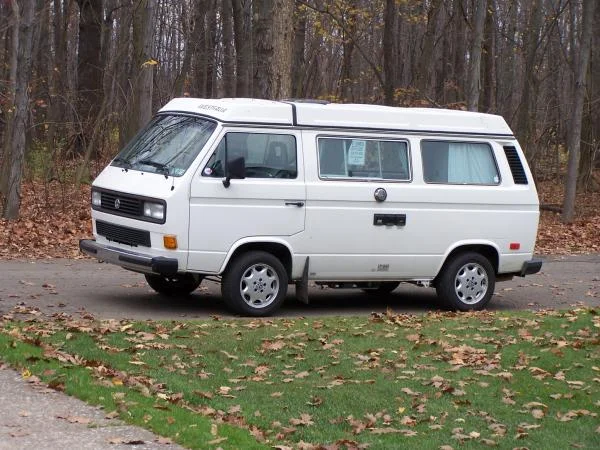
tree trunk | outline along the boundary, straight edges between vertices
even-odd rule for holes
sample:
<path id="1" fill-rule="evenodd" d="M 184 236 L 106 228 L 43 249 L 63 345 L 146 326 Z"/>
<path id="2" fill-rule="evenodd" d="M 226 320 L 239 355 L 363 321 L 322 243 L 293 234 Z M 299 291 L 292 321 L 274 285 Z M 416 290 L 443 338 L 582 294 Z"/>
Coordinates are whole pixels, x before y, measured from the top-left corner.
<path id="1" fill-rule="evenodd" d="M 15 16 L 19 19 L 14 26 L 18 26 L 19 31 L 18 36 L 13 48 L 17 52 L 16 59 L 16 75 L 14 89 L 14 112 L 12 118 L 12 125 L 9 129 L 11 134 L 7 137 L 11 151 L 3 156 L 8 166 L 6 190 L 2 209 L 4 219 L 14 219 L 18 218 L 20 206 L 20 194 L 23 164 L 26 140 L 29 97 L 28 89 L 31 76 L 32 60 L 32 47 L 35 7 L 35 3 L 29 0 L 12 0 Z"/>
<path id="2" fill-rule="evenodd" d="M 480 96 L 481 111 L 486 112 L 490 112 L 495 110 L 495 80 L 494 76 L 495 72 L 495 28 L 494 11 L 495 9 L 494 0 L 488 0 L 488 7 L 485 21 L 483 47 L 483 63 L 481 73 L 483 91 Z"/>
<path id="3" fill-rule="evenodd" d="M 385 105 L 393 105 L 394 101 L 395 79 L 396 79 L 395 70 L 395 58 L 396 53 L 395 49 L 396 35 L 396 0 L 386 0 L 386 6 L 384 15 L 383 46 L 383 52 L 384 88 L 384 101 Z"/>
<path id="4" fill-rule="evenodd" d="M 543 9 L 540 4 L 540 0 L 532 0 L 530 8 L 530 17 L 526 32 L 524 33 L 525 61 L 524 69 L 522 73 L 523 81 L 523 89 L 518 109 L 516 130 L 517 135 L 525 149 L 530 165 L 533 164 L 536 151 L 534 147 L 534 137 L 536 117 L 536 94 L 538 90 L 538 81 L 535 65 L 537 58 L 537 52 L 539 44 L 539 36 L 542 23 L 543 13 Z"/>
<path id="5" fill-rule="evenodd" d="M 584 105 L 584 115 L 582 121 L 581 158 L 579 168 L 579 176 L 578 187 L 587 189 L 590 188 L 597 191 L 600 189 L 600 185 L 593 176 L 595 166 L 600 169 L 600 102 L 596 100 L 600 98 L 600 33 L 593 33 L 592 40 L 590 60 L 588 72 L 587 93 L 586 97 L 588 101 Z M 600 7 L 596 6 L 594 17 L 593 29 L 600 29 Z"/>
<path id="6" fill-rule="evenodd" d="M 349 20 L 350 22 L 346 29 L 342 31 L 343 41 L 342 49 L 343 53 L 342 64 L 340 75 L 340 97 L 342 101 L 348 102 L 353 100 L 352 91 L 352 70 L 354 59 L 353 55 L 354 51 L 355 42 L 353 38 L 355 31 L 356 18 L 354 17 Z"/>
<path id="7" fill-rule="evenodd" d="M 9 78 L 9 89 L 7 90 L 6 101 L 7 105 L 14 105 L 15 103 L 18 61 L 19 40 L 20 32 L 19 25 L 21 18 L 21 13 L 19 5 L 16 0 L 11 0 L 12 16 L 13 23 L 12 24 L 9 54 L 9 66 L 8 70 Z M 2 165 L 0 165 L 0 194 L 5 197 L 8 194 L 9 184 L 9 176 L 12 152 L 13 140 L 13 128 L 15 124 L 15 111 L 8 108 L 5 131 L 3 133 L 4 136 Z"/>
<path id="8" fill-rule="evenodd" d="M 190 25 L 189 35 L 186 40 L 184 56 L 180 71 L 177 75 L 172 92 L 174 96 L 190 95 L 190 86 L 188 86 L 193 57 L 201 59 L 201 55 L 203 55 L 203 49 L 202 45 L 204 42 L 203 34 L 204 24 L 204 1 L 199 4 L 192 4 L 192 19 Z M 193 84 L 197 86 L 198 83 Z"/>
<path id="9" fill-rule="evenodd" d="M 138 0 L 134 14 L 133 29 L 133 74 L 132 78 L 133 94 L 129 101 L 129 110 L 126 129 L 124 131 L 124 142 L 128 141 L 144 126 L 149 122 L 153 113 L 152 103 L 153 91 L 153 76 L 155 63 L 153 59 L 154 48 L 153 44 L 154 14 L 156 7 L 156 0 Z"/>
<path id="10" fill-rule="evenodd" d="M 307 16 L 305 8 L 300 8 L 296 7 L 294 26 L 293 62 L 292 65 L 292 96 L 295 98 L 301 98 L 305 96 L 304 83 L 306 76 L 305 72 L 306 68 L 305 54 L 306 36 Z"/>
<path id="11" fill-rule="evenodd" d="M 207 10 L 206 17 L 205 42 L 205 59 L 204 64 L 205 68 L 204 72 L 205 88 L 205 97 L 212 98 L 216 96 L 216 88 L 215 84 L 216 78 L 216 66 L 215 62 L 216 56 L 216 42 L 217 34 L 216 30 L 217 26 L 217 15 L 216 0 L 209 0 L 209 6 Z"/>
<path id="12" fill-rule="evenodd" d="M 579 53 L 577 60 L 574 86 L 573 93 L 573 105 L 572 121 L 568 133 L 568 146 L 569 152 L 567 172 L 567 176 L 565 184 L 565 193 L 563 206 L 562 221 L 566 223 L 570 223 L 574 220 L 578 169 L 580 154 L 581 135 L 584 95 L 585 95 L 585 84 L 589 60 L 593 25 L 594 11 L 596 4 L 596 0 L 583 0 L 583 11 L 581 41 L 579 47 Z"/>
<path id="13" fill-rule="evenodd" d="M 255 13 L 254 16 L 255 20 L 253 29 L 254 33 L 254 53 L 255 57 L 253 95 L 258 98 L 270 98 L 271 90 L 270 83 L 273 77 L 272 73 L 273 46 L 273 24 L 272 11 L 274 0 L 255 0 L 253 3 Z"/>
<path id="14" fill-rule="evenodd" d="M 256 0 L 255 5 L 255 52 L 254 95 L 259 98 L 274 99 L 289 98 L 291 94 L 291 67 L 293 28 L 292 20 L 293 6 L 293 0 Z"/>
<path id="15" fill-rule="evenodd" d="M 103 15 L 102 0 L 77 0 L 80 11 L 77 71 L 77 110 L 82 132 L 80 146 L 85 147 L 95 120 L 101 105 L 103 94 L 103 64 L 101 60 L 102 17 Z"/>
<path id="16" fill-rule="evenodd" d="M 235 67 L 232 16 L 232 0 L 221 0 L 223 38 L 223 95 L 226 97 L 235 97 Z"/>
<path id="17" fill-rule="evenodd" d="M 475 2 L 475 8 L 473 20 L 473 25 L 472 44 L 470 54 L 469 79 L 467 97 L 467 109 L 470 111 L 477 111 L 479 103 L 480 89 L 481 60 L 483 36 L 487 7 L 487 0 L 480 1 Z"/>
<path id="18" fill-rule="evenodd" d="M 433 70 L 433 54 L 435 43 L 435 39 L 437 28 L 437 21 L 442 2 L 439 0 L 432 0 L 427 13 L 427 25 L 425 34 L 423 35 L 421 47 L 421 54 L 418 60 L 417 68 L 415 76 L 415 82 L 416 88 L 420 91 L 422 95 L 426 95 L 429 91 Z"/>

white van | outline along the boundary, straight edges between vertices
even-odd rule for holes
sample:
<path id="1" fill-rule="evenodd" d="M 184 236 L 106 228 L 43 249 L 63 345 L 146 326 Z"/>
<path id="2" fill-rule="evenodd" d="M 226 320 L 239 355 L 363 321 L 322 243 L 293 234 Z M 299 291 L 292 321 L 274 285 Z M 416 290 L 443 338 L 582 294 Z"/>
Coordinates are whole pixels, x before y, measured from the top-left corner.
<path id="1" fill-rule="evenodd" d="M 372 292 L 390 292 L 402 281 L 434 287 L 451 309 L 476 310 L 484 308 L 493 294 L 496 281 L 538 272 L 543 262 L 532 258 L 539 217 L 539 204 L 534 182 L 518 142 L 502 117 L 478 113 L 438 109 L 420 109 L 320 102 L 182 98 L 171 100 L 98 176 L 92 187 L 92 217 L 95 240 L 81 240 L 80 247 L 83 253 L 143 274 L 151 287 L 163 295 L 185 295 L 195 290 L 206 276 L 220 279 L 223 298 L 231 310 L 243 315 L 262 316 L 272 314 L 282 303 L 290 283 L 295 283 L 298 298 L 308 302 L 308 281 L 338 287 L 357 287 Z"/>

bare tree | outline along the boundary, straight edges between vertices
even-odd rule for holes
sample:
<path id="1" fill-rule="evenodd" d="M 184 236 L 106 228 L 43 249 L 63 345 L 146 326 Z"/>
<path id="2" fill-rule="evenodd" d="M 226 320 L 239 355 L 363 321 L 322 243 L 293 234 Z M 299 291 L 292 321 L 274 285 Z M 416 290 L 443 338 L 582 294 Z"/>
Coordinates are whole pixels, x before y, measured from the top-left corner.
<path id="1" fill-rule="evenodd" d="M 131 80 L 133 87 L 128 107 L 129 112 L 126 121 L 126 127 L 124 131 L 124 141 L 131 139 L 139 129 L 148 123 L 153 113 L 152 101 L 153 91 L 153 75 L 156 62 L 153 58 L 153 36 L 154 24 L 153 19 L 156 8 L 156 0 L 136 0 L 133 24 L 133 64 Z"/>
<path id="2" fill-rule="evenodd" d="M 256 20 L 254 29 L 255 33 L 255 52 L 254 95 L 260 98 L 270 98 L 274 99 L 287 98 L 291 96 L 291 64 L 293 33 L 292 18 L 293 0 L 256 0 L 253 4 L 256 10 L 255 16 Z"/>
<path id="3" fill-rule="evenodd" d="M 393 105 L 394 101 L 395 75 L 395 43 L 397 38 L 395 34 L 396 28 L 396 0 L 386 0 L 386 5 L 384 15 L 383 48 L 383 59 L 384 79 L 385 83 L 384 90 L 384 103 L 387 105 Z"/>
<path id="4" fill-rule="evenodd" d="M 223 42 L 223 95 L 227 97 L 231 97 L 235 96 L 235 62 L 234 51 L 233 32 L 232 9 L 232 0 L 221 0 L 222 22 L 222 26 L 223 34 L 222 38 Z"/>
<path id="5" fill-rule="evenodd" d="M 234 28 L 235 53 L 236 69 L 236 95 L 239 97 L 248 97 L 250 94 L 250 79 L 251 43 L 249 29 L 249 21 L 245 20 L 248 0 L 231 0 L 232 4 Z"/>
<path id="6" fill-rule="evenodd" d="M 487 0 L 475 1 L 475 9 L 473 19 L 473 24 L 472 45 L 470 51 L 470 61 L 467 100 L 467 109 L 471 111 L 477 111 L 479 102 L 480 88 L 481 57 L 485 19 L 487 10 Z"/>
<path id="7" fill-rule="evenodd" d="M 11 121 L 6 138 L 10 144 L 5 147 L 4 164 L 8 167 L 7 171 L 2 170 L 0 173 L 7 174 L 6 184 L 2 191 L 5 196 L 3 203 L 3 218 L 14 219 L 19 216 L 21 183 L 27 130 L 29 94 L 28 90 L 32 66 L 32 47 L 35 7 L 35 3 L 29 0 L 12 0 L 13 14 L 17 21 L 13 26 L 18 27 L 18 35 L 13 43 L 12 52 L 16 52 L 16 56 L 11 58 L 16 67 L 15 76 L 13 103 L 14 112 L 12 114 Z"/>
<path id="8" fill-rule="evenodd" d="M 583 0 L 583 5 L 582 30 L 579 46 L 579 52 L 575 69 L 576 70 L 573 91 L 573 110 L 571 123 L 568 134 L 568 146 L 569 154 L 562 217 L 563 222 L 569 223 L 573 221 L 575 213 L 575 203 L 580 153 L 581 135 L 584 97 L 586 76 L 588 72 L 588 65 L 590 56 L 594 11 L 596 7 L 596 0 Z"/>
<path id="9" fill-rule="evenodd" d="M 103 77 L 103 63 L 101 59 L 101 35 L 103 10 L 102 5 L 102 0 L 77 0 L 80 12 L 79 27 L 77 74 L 77 102 L 79 119 L 82 125 L 79 146 L 85 146 L 90 134 L 89 128 L 94 126 L 92 122 L 98 119 L 97 115 L 101 106 L 103 93 L 102 85 Z"/>

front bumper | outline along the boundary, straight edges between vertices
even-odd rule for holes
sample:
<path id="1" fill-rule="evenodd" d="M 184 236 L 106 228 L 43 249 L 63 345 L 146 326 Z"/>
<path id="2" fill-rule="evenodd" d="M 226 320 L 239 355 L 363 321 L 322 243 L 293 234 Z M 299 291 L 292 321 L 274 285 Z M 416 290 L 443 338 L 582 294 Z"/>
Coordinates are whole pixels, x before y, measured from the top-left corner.
<path id="1" fill-rule="evenodd" d="M 543 263 L 542 259 L 534 258 L 524 262 L 521 269 L 519 276 L 523 277 L 527 275 L 538 273 L 541 269 Z"/>
<path id="2" fill-rule="evenodd" d="M 154 257 L 101 244 L 97 243 L 95 240 L 87 239 L 83 239 L 79 241 L 79 247 L 82 252 L 103 261 L 120 266 L 124 268 L 143 273 L 155 273 L 165 275 L 175 275 L 178 271 L 178 260 L 174 258 L 158 257 Z"/>

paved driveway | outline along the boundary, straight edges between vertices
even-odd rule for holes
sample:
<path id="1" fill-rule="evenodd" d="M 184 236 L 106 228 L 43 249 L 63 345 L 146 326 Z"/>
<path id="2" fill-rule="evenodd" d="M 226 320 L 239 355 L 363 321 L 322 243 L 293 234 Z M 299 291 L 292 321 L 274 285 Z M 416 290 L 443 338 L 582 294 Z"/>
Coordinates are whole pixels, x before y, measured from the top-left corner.
<path id="1" fill-rule="evenodd" d="M 84 310 L 100 318 L 166 319 L 187 318 L 206 318 L 212 315 L 229 316 L 220 298 L 220 284 L 206 280 L 190 297 L 172 299 L 159 296 L 147 286 L 142 275 L 126 271 L 118 267 L 89 260 L 38 260 L 34 261 L 0 261 L 0 312 L 5 313 L 18 304 L 40 308 L 44 313 L 61 312 L 74 313 Z M 488 306 L 493 311 L 550 308 L 563 309 L 579 304 L 600 307 L 600 255 L 547 256 L 541 273 L 524 278 L 515 278 L 511 281 L 496 284 L 496 294 Z M 296 302 L 293 287 L 277 316 L 346 315 L 366 315 L 373 311 L 385 311 L 388 307 L 397 312 L 423 312 L 441 307 L 436 298 L 434 290 L 404 284 L 391 294 L 377 297 L 355 290 L 342 290 L 311 288 L 310 293 L 311 304 L 307 306 Z"/>

